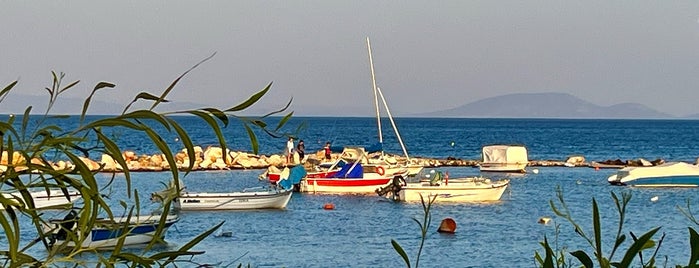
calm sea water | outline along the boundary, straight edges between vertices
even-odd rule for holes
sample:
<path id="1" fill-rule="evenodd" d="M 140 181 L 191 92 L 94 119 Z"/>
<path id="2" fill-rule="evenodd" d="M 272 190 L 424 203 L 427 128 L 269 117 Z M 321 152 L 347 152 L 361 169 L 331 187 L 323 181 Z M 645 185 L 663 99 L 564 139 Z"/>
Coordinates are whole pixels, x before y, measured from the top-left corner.
<path id="1" fill-rule="evenodd" d="M 625 223 L 626 231 L 639 235 L 655 227 L 662 226 L 657 238 L 666 233 L 659 255 L 668 257 L 668 264 L 683 264 L 690 258 L 687 227 L 696 227 L 677 210 L 688 201 L 697 208 L 697 189 L 639 189 L 609 186 L 605 179 L 616 170 L 554 167 L 535 167 L 539 172 L 511 178 L 511 185 L 500 202 L 473 204 L 436 204 L 432 211 L 432 221 L 420 261 L 422 267 L 534 267 L 534 251 L 542 251 L 538 243 L 546 236 L 551 240 L 555 239 L 555 224 L 561 224 L 559 246 L 590 251 L 586 242 L 575 234 L 571 225 L 553 216 L 548 201 L 556 198 L 556 189 L 560 187 L 575 219 L 591 235 L 591 202 L 594 197 L 599 204 L 606 237 L 615 235 L 618 217 L 610 193 L 631 192 L 633 196 Z M 391 203 L 377 196 L 314 195 L 295 193 L 286 210 L 278 211 L 214 212 L 181 212 L 181 221 L 168 231 L 166 239 L 169 243 L 162 249 L 175 249 L 205 230 L 224 220 L 222 231 L 232 231 L 232 237 L 213 236 L 206 239 L 194 249 L 207 252 L 193 260 L 204 263 L 241 263 L 259 267 L 402 267 L 402 261 L 391 245 L 391 239 L 398 241 L 414 261 L 420 243 L 420 231 L 413 218 L 422 219 L 421 204 Z M 663 120 L 561 120 L 539 119 L 425 119 L 397 118 L 396 123 L 411 155 L 425 157 L 479 159 L 481 146 L 494 143 L 514 143 L 527 145 L 530 159 L 564 160 L 570 155 L 583 155 L 590 161 L 639 158 L 694 162 L 699 155 L 699 121 Z M 337 145 L 370 145 L 377 141 L 376 123 L 374 118 L 293 118 L 292 126 L 303 122 L 308 126 L 296 134 L 306 141 L 307 151 L 319 150 L 327 140 Z M 183 179 L 191 191 L 234 191 L 262 185 L 256 178 L 263 170 L 195 171 Z M 170 178 L 168 173 L 133 173 L 133 183 L 144 201 L 150 193 L 160 189 Z M 216 144 L 215 135 L 205 131 L 206 126 L 195 118 L 178 118 L 187 128 L 195 143 L 204 147 Z M 155 153 L 155 148 L 142 137 L 125 131 L 113 133 L 124 148 L 141 153 Z M 234 122 L 225 131 L 229 146 L 239 150 L 249 150 L 249 142 L 243 128 Z M 270 154 L 283 152 L 285 140 L 260 136 L 260 154 Z M 384 148 L 393 154 L 401 152 L 389 122 L 384 121 Z M 457 223 L 457 234 L 446 235 L 435 232 L 444 217 L 452 217 Z M 124 180 L 117 180 L 111 189 L 115 212 L 119 211 L 118 200 L 124 198 Z M 452 176 L 478 175 L 478 169 L 466 167 L 446 168 Z M 162 136 L 176 150 L 181 149 L 174 134 Z M 36 236 L 27 227 L 21 237 L 27 242 Z M 536 221 L 544 216 L 553 217 L 554 221 L 546 226 Z M 336 210 L 323 210 L 324 203 L 334 203 Z M 605 241 L 605 251 L 609 252 L 614 241 Z M 44 250 L 36 246 L 31 251 L 40 256 Z M 146 210 L 156 208 L 154 204 L 144 204 Z M 59 123 L 68 127 L 75 121 Z M 103 174 L 102 182 L 107 183 L 108 177 Z M 61 214 L 50 211 L 47 216 Z M 657 196 L 658 202 L 649 201 Z"/>

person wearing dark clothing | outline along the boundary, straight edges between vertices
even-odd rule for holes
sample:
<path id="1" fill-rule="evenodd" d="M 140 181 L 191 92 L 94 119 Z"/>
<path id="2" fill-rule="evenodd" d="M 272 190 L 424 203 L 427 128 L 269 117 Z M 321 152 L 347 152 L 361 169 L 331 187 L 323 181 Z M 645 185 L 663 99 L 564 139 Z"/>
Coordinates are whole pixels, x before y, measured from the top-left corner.
<path id="1" fill-rule="evenodd" d="M 301 139 L 297 145 L 297 146 L 296 150 L 299 155 L 300 162 L 301 161 L 303 161 L 305 154 L 305 147 L 303 139 L 302 141 Z"/>

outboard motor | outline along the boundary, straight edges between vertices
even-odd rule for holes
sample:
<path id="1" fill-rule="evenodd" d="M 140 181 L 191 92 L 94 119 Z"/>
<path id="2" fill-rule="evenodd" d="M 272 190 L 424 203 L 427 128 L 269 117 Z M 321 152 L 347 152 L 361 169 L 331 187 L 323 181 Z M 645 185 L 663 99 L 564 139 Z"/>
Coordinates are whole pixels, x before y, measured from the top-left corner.
<path id="1" fill-rule="evenodd" d="M 59 229 L 57 233 L 51 235 L 49 245 L 51 248 L 57 240 L 66 240 L 68 232 L 72 232 L 72 230 L 76 223 L 78 218 L 78 213 L 74 210 L 70 210 L 70 211 L 59 224 Z"/>
<path id="2" fill-rule="evenodd" d="M 405 180 L 402 176 L 398 175 L 393 178 L 392 183 L 384 187 L 377 188 L 375 191 L 379 196 L 384 196 L 390 192 L 394 194 L 393 195 L 394 200 L 396 199 L 403 186 L 407 185 L 406 181 Z"/>

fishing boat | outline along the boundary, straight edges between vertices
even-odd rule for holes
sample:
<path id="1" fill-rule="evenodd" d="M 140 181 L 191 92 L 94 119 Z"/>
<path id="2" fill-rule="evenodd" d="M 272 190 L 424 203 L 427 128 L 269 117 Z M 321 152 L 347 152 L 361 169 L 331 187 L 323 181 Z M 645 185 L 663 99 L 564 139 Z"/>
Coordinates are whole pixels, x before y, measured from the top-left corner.
<path id="1" fill-rule="evenodd" d="M 44 227 L 44 232 L 49 235 L 49 246 L 64 246 L 68 248 L 73 248 L 77 247 L 86 248 L 109 249 L 117 245 L 122 238 L 124 246 L 136 245 L 149 243 L 155 239 L 156 232 L 160 223 L 161 215 L 136 215 L 129 217 L 115 217 L 112 219 L 107 218 L 97 219 L 93 228 L 88 233 L 81 233 L 76 224 L 78 220 L 77 213 L 72 209 L 64 219 L 53 219 L 48 221 Z M 180 220 L 177 215 L 166 215 L 160 239 L 163 239 L 168 228 Z M 80 239 L 84 237 L 83 243 L 76 243 L 75 239 Z"/>
<path id="2" fill-rule="evenodd" d="M 179 195 L 173 199 L 174 206 L 176 210 L 186 211 L 207 210 L 246 210 L 269 209 L 284 209 L 290 201 L 293 192 L 292 189 L 294 184 L 298 184 L 302 178 L 307 174 L 302 166 L 297 166 L 291 169 L 285 168 L 281 174 L 281 178 L 276 185 L 269 185 L 261 187 L 249 188 L 234 192 L 203 193 L 191 192 L 187 192 L 184 188 Z M 155 201 L 162 200 L 163 194 L 165 191 L 151 194 L 151 199 Z"/>
<path id="3" fill-rule="evenodd" d="M 515 172 L 526 173 L 526 169 L 525 169 L 529 162 L 526 147 L 519 145 L 489 145 L 482 148 L 482 162 L 479 167 L 481 172 Z"/>
<path id="4" fill-rule="evenodd" d="M 626 185 L 638 187 L 695 187 L 699 186 L 699 166 L 689 164 L 682 162 L 669 162 L 657 166 L 645 167 L 627 167 L 619 170 L 608 178 L 608 182 L 613 185 Z"/>
<path id="5" fill-rule="evenodd" d="M 56 189 L 46 191 L 45 190 L 29 192 L 32 198 L 36 209 L 48 209 L 65 207 L 70 205 L 76 201 L 81 198 L 80 192 L 76 191 L 67 191 L 67 196 L 62 190 Z M 22 194 L 19 192 L 13 192 L 11 193 L 3 193 L 2 195 L 4 198 L 14 200 L 24 205 L 24 200 Z M 4 210 L 4 206 L 0 206 L 0 210 Z"/>
<path id="6" fill-rule="evenodd" d="M 422 198 L 426 199 L 436 197 L 435 202 L 479 202 L 498 201 L 501 197 L 509 184 L 509 180 L 505 180 L 491 181 L 490 179 L 482 177 L 449 178 L 440 172 L 431 171 L 428 175 L 429 180 L 422 179 L 416 182 L 406 182 L 403 177 L 395 177 L 390 185 L 376 189 L 376 193 L 395 201 L 420 202 Z"/>

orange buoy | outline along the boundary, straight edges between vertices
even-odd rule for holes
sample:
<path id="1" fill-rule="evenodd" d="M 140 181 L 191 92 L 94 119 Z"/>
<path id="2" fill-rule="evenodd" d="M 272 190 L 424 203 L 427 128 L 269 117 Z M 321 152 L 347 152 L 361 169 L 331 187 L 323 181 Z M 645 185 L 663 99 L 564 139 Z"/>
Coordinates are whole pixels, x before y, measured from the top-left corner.
<path id="1" fill-rule="evenodd" d="M 597 171 L 600 169 L 597 165 L 595 168 L 596 172 Z"/>
<path id="2" fill-rule="evenodd" d="M 438 232 L 443 233 L 454 233 L 457 227 L 455 221 L 451 218 L 446 218 L 444 219 L 443 219 L 438 229 Z"/>
<path id="3" fill-rule="evenodd" d="M 323 208 L 326 210 L 333 210 L 335 208 L 334 204 L 330 203 L 326 203 Z"/>

